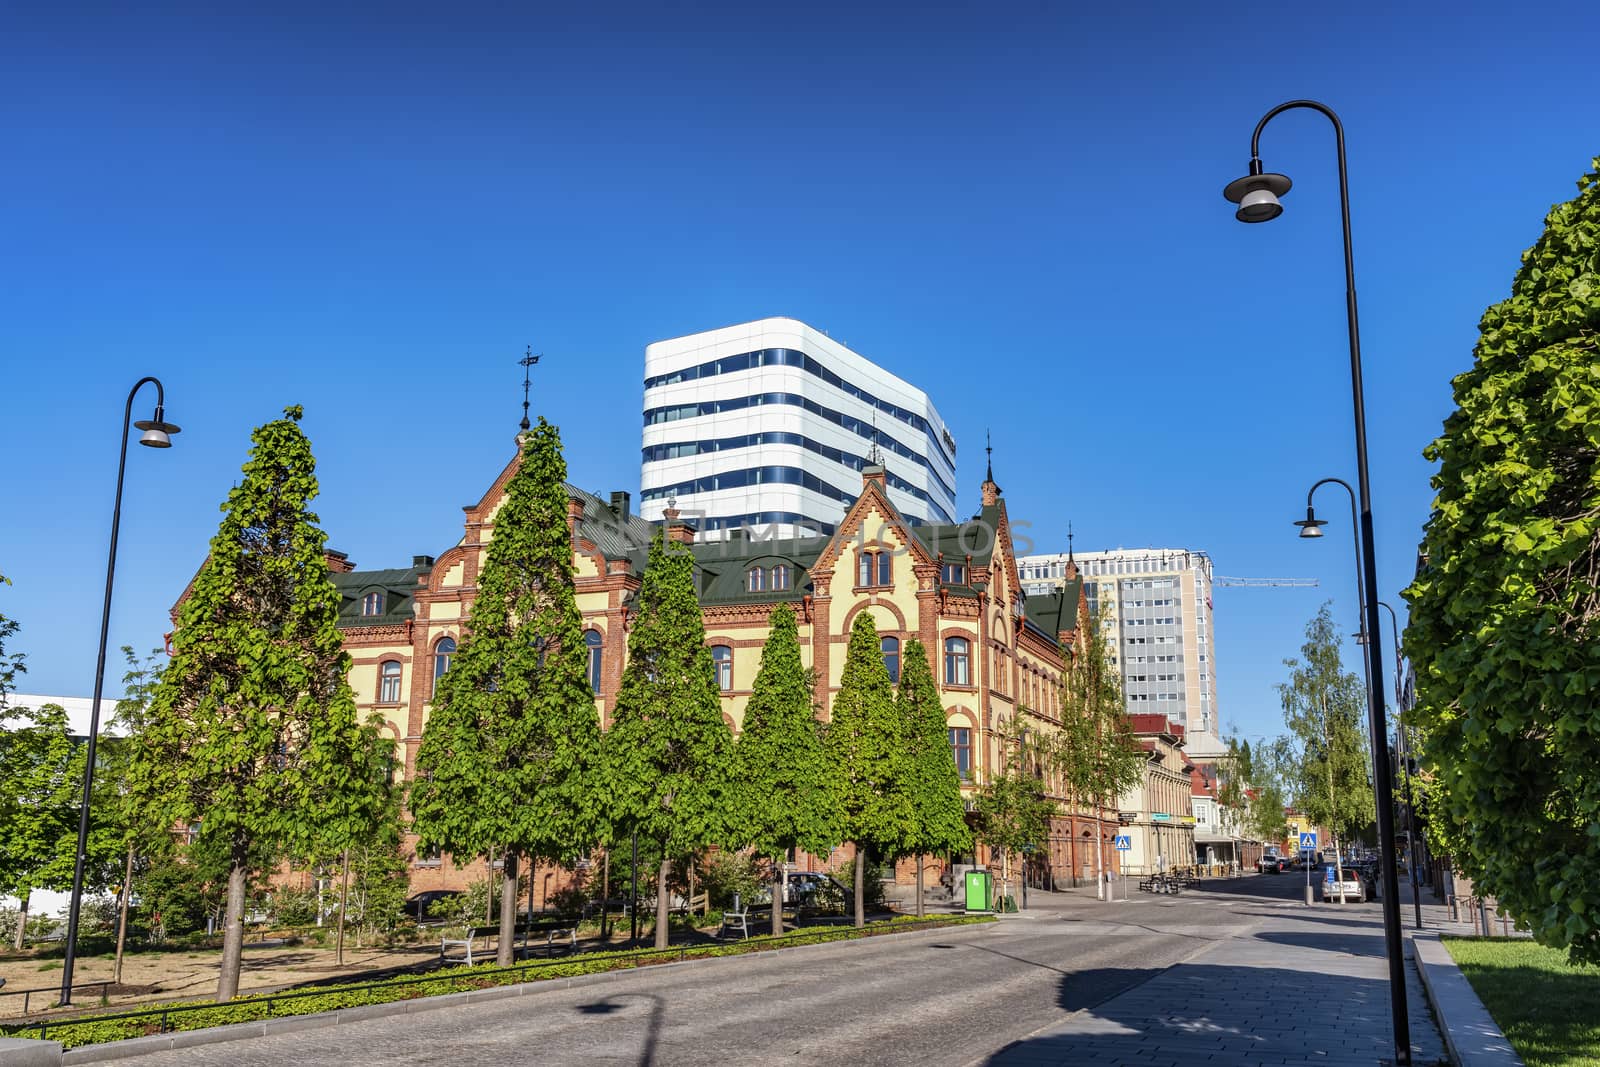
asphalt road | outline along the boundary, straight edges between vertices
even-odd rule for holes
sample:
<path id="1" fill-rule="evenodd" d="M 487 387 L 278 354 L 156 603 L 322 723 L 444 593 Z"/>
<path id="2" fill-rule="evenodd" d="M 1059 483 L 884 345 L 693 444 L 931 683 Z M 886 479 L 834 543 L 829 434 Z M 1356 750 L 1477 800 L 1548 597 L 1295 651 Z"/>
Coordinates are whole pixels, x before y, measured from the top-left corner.
<path id="1" fill-rule="evenodd" d="M 1104 903 L 1078 894 L 1033 894 L 1029 913 L 992 924 L 630 972 L 604 982 L 525 997 L 142 1056 L 139 1067 L 373 1065 L 407 1062 L 554 1064 L 683 1064 L 806 1061 L 860 1064 L 966 1064 L 984 1059 L 1007 1044 L 1148 980 L 1212 941 L 1240 934 L 1257 921 L 1262 900 L 1295 900 L 1303 890 L 1303 875 L 1257 876 L 1172 897 L 1135 893 L 1131 902 Z"/>

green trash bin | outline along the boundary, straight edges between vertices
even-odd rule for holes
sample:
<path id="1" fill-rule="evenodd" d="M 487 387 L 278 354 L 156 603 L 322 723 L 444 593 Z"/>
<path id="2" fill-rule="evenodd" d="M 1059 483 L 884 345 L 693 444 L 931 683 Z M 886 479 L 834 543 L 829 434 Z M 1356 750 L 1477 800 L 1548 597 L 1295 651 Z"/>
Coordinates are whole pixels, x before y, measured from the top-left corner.
<path id="1" fill-rule="evenodd" d="M 987 870 L 968 870 L 965 875 L 965 911 L 987 912 L 992 910 L 993 895 L 992 876 Z"/>

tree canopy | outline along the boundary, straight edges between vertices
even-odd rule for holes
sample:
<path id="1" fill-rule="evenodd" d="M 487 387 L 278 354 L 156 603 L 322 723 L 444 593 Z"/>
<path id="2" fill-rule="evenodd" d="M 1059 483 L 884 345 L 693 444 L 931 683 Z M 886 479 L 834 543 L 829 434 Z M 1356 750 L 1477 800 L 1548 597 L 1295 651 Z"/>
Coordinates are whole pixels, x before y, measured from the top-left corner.
<path id="1" fill-rule="evenodd" d="M 1421 732 L 1420 761 L 1434 778 L 1430 832 L 1483 891 L 1492 894 L 1545 944 L 1569 947 L 1572 959 L 1600 963 L 1600 776 L 1600 427 L 1600 158 L 1572 200 L 1552 207 L 1539 240 L 1524 254 L 1508 298 L 1488 308 L 1482 318 L 1472 367 L 1453 381 L 1456 408 L 1424 455 L 1440 465 L 1432 483 L 1438 493 L 1421 548 L 1427 564 L 1406 594 L 1411 606 L 1404 647 L 1416 668 L 1418 702 L 1411 719 Z"/>
<path id="2" fill-rule="evenodd" d="M 961 852 L 971 847 L 972 833 L 966 822 L 960 779 L 949 738 L 948 723 L 925 648 L 919 640 L 911 639 L 906 644 L 896 700 L 902 726 L 905 730 L 906 790 L 912 810 L 912 823 L 905 847 L 910 854 Z M 919 890 L 918 907 L 920 915 L 923 904 Z"/>
<path id="3" fill-rule="evenodd" d="M 1340 636 L 1327 603 L 1306 625 L 1301 659 L 1285 659 L 1290 678 L 1278 687 L 1293 754 L 1282 770 L 1293 806 L 1347 841 L 1368 829 L 1376 819 L 1371 760 L 1365 721 L 1367 706 L 1366 687 L 1360 678 L 1342 668 Z"/>

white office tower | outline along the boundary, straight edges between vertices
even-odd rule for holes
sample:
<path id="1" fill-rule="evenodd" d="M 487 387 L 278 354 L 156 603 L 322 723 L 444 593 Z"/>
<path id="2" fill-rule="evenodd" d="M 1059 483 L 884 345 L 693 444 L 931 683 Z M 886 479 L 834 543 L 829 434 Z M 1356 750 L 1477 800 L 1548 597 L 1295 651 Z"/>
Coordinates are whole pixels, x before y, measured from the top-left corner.
<path id="1" fill-rule="evenodd" d="M 1129 713 L 1164 713 L 1171 722 L 1182 723 L 1190 734 L 1219 734 L 1212 599 L 1212 563 L 1206 553 L 1180 549 L 1121 549 L 1070 554 L 1083 581 L 1091 609 L 1103 621 L 1111 657 L 1120 673 Z M 1046 593 L 1062 584 L 1069 553 L 1020 557 L 1018 565 L 1025 593 Z"/>
<path id="2" fill-rule="evenodd" d="M 955 443 L 926 394 L 819 331 L 793 319 L 776 317 L 657 342 L 646 347 L 640 515 L 658 520 L 670 502 L 710 540 L 747 526 L 754 536 L 790 537 L 803 532 L 830 533 L 861 490 L 861 468 L 877 460 L 885 466 L 891 501 L 912 522 L 953 523 Z"/>

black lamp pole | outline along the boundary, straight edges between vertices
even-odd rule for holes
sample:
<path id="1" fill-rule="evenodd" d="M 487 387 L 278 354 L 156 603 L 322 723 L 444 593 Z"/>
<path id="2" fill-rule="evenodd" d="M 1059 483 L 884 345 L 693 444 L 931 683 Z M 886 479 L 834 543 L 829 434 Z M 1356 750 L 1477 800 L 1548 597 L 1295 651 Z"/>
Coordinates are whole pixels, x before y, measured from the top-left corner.
<path id="1" fill-rule="evenodd" d="M 1249 173 L 1226 186 L 1224 197 L 1240 205 L 1235 217 L 1244 222 L 1266 222 L 1283 212 L 1279 199 L 1293 184 L 1285 175 L 1265 173 L 1259 154 L 1259 139 L 1266 125 L 1277 115 L 1293 109 L 1311 109 L 1324 115 L 1335 128 L 1346 283 L 1346 303 L 1359 493 L 1362 564 L 1365 583 L 1365 630 L 1376 635 L 1380 622 L 1377 604 L 1377 574 L 1369 476 L 1356 292 L 1354 276 L 1344 128 L 1336 113 L 1324 104 L 1309 100 L 1292 100 L 1274 107 L 1261 118 L 1252 134 Z M 1384 934 L 1389 977 L 1396 1064 L 1406 1067 L 1412 1064 L 1394 845 L 1393 803 L 1380 660 L 1369 640 L 1366 655 L 1369 668 L 1369 728 L 1371 735 L 1378 828 L 1382 861 Z"/>
<path id="2" fill-rule="evenodd" d="M 148 382 L 157 387 L 157 402 L 152 419 L 131 424 L 143 432 L 139 442 L 149 447 L 166 448 L 171 446 L 170 435 L 180 432 L 178 427 L 164 420 L 164 390 L 159 379 L 147 376 L 137 382 L 128 395 L 122 432 L 99 643 L 80 807 L 80 813 L 61 989 L 59 1005 L 70 1006 L 89 827 L 90 808 L 105 667 L 126 458 L 133 400 L 138 391 Z"/>
<path id="3" fill-rule="evenodd" d="M 1396 756 L 1404 785 L 1404 801 L 1407 811 L 1408 869 L 1413 896 L 1415 929 L 1421 930 L 1423 926 L 1420 904 L 1419 866 L 1421 854 L 1420 842 L 1416 827 L 1416 811 L 1413 797 L 1409 742 L 1403 721 L 1403 706 L 1402 657 L 1398 619 L 1392 605 L 1379 601 L 1379 607 L 1389 612 L 1394 643 L 1395 678 L 1394 683 L 1396 721 L 1395 726 Z"/>

